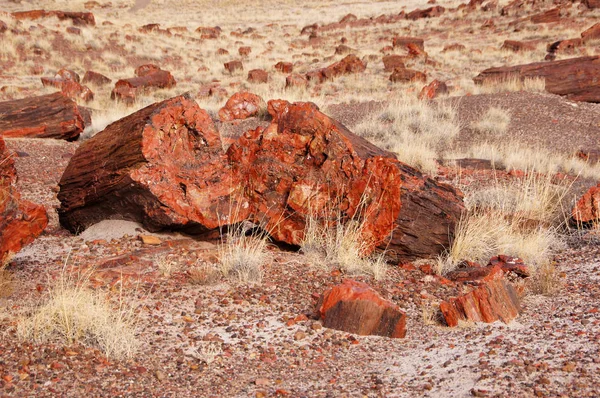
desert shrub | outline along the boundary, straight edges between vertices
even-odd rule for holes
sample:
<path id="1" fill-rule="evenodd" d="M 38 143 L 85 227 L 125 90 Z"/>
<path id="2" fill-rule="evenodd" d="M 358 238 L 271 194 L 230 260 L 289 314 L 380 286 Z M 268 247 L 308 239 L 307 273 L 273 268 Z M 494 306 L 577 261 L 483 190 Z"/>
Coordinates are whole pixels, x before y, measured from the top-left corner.
<path id="1" fill-rule="evenodd" d="M 226 277 L 234 281 L 241 283 L 261 283 L 263 275 L 263 266 L 269 261 L 271 257 L 270 253 L 267 249 L 268 239 L 268 233 L 262 230 L 252 232 L 247 223 L 240 223 L 230 227 L 227 233 L 223 233 L 218 250 L 218 255 L 220 262 L 220 271 Z"/>

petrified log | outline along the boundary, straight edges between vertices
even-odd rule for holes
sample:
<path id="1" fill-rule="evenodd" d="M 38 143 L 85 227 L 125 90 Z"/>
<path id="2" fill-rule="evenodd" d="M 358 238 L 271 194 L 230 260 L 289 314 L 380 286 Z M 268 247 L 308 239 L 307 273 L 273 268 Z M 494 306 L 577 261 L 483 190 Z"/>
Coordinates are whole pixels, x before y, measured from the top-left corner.
<path id="1" fill-rule="evenodd" d="M 133 220 L 141 223 L 150 230 L 155 231 L 163 228 L 178 229 L 196 233 L 202 233 L 246 218 L 249 206 L 240 198 L 243 188 L 231 172 L 221 145 L 220 137 L 209 115 L 192 100 L 183 95 L 149 106 L 112 124 L 79 147 L 61 178 L 58 199 L 62 202 L 58 211 L 61 224 L 69 230 L 76 233 L 99 221 L 112 218 Z"/>
<path id="2" fill-rule="evenodd" d="M 404 68 L 395 68 L 390 76 L 389 80 L 392 82 L 426 82 L 427 78 L 426 74 L 422 72 L 416 70 Z"/>
<path id="3" fill-rule="evenodd" d="M 325 292 L 318 307 L 319 316 L 323 321 L 325 327 L 331 328 L 361 335 L 376 335 L 394 338 L 403 338 L 406 334 L 406 315 L 394 304 L 382 298 L 371 288 L 367 284 L 351 280 L 344 280 L 342 284 L 333 287 Z"/>
<path id="4" fill-rule="evenodd" d="M 435 6 L 423 10 L 419 9 L 413 10 L 415 11 L 410 12 L 406 15 L 406 19 L 413 20 L 424 18 L 428 18 L 437 17 L 441 15 L 445 12 L 445 8 L 441 6 Z"/>
<path id="5" fill-rule="evenodd" d="M 47 214 L 43 206 L 34 204 L 20 198 L 20 194 L 14 184 L 17 178 L 13 158 L 13 153 L 7 150 L 4 140 L 0 135 L 0 267 L 8 263 L 11 259 L 21 248 L 30 243 L 41 234 L 48 222 Z"/>
<path id="6" fill-rule="evenodd" d="M 135 101 L 137 93 L 154 88 L 170 88 L 176 86 L 176 81 L 170 72 L 161 69 L 154 65 L 151 64 L 147 65 L 142 65 L 136 69 L 136 77 L 118 80 L 116 83 L 114 88 L 111 93 L 111 99 L 118 99 L 128 103 Z"/>
<path id="7" fill-rule="evenodd" d="M 9 137 L 52 138 L 70 140 L 76 140 L 84 128 L 84 120 L 75 101 L 60 93 L 46 95 L 3 102 L 0 103 L 0 136 Z"/>
<path id="8" fill-rule="evenodd" d="M 486 69 L 473 79 L 478 84 L 501 81 L 515 78 L 520 79 L 540 77 L 545 78 L 547 92 L 566 96 L 573 100 L 599 103 L 600 99 L 600 56 L 588 56 L 549 62 L 542 62 L 506 67 L 501 67 Z"/>
<path id="9" fill-rule="evenodd" d="M 24 20 L 26 19 L 33 20 L 50 17 L 56 17 L 60 20 L 66 20 L 68 19 L 72 21 L 74 25 L 84 25 L 95 26 L 95 19 L 93 13 L 89 12 L 77 12 L 37 10 L 32 10 L 30 11 L 13 12 L 12 15 L 16 20 Z"/>
<path id="10" fill-rule="evenodd" d="M 425 177 L 415 169 L 396 160 L 394 155 L 375 146 L 352 133 L 339 123 L 323 114 L 311 103 L 290 104 L 279 100 L 276 106 L 268 106 L 274 118 L 268 127 L 247 132 L 229 148 L 228 155 L 233 167 L 245 183 L 256 222 L 262 222 L 274 239 L 295 245 L 302 243 L 307 217 L 316 217 L 326 224 L 353 219 L 362 221 L 362 237 L 372 251 L 376 247 L 386 248 L 390 257 L 397 259 L 411 259 L 438 254 L 448 246 L 463 208 L 462 195 L 453 188 Z"/>
<path id="11" fill-rule="evenodd" d="M 440 303 L 440 309 L 445 319 L 448 326 L 453 327 L 458 325 L 459 321 L 466 321 L 492 323 L 499 320 L 507 324 L 518 315 L 520 310 L 520 304 L 516 291 L 510 282 L 504 278 L 504 272 L 499 266 L 495 266 L 488 276 L 483 279 L 481 285 L 473 290 L 461 296 Z"/>
<path id="12" fill-rule="evenodd" d="M 561 7 L 557 7 L 546 11 L 539 14 L 534 15 L 530 17 L 531 22 L 536 24 L 543 23 L 548 23 L 559 22 L 561 17 Z"/>
<path id="13" fill-rule="evenodd" d="M 534 51 L 536 46 L 535 42 L 530 41 L 526 42 L 514 40 L 505 40 L 500 49 L 505 50 L 516 52 L 527 51 Z"/>
<path id="14" fill-rule="evenodd" d="M 308 72 L 305 76 L 307 80 L 319 83 L 329 80 L 342 75 L 363 72 L 366 68 L 366 64 L 353 54 L 349 54 L 341 60 L 323 68 Z"/>
<path id="15" fill-rule="evenodd" d="M 237 92 L 229 98 L 225 105 L 219 110 L 218 114 L 220 121 L 231 121 L 235 119 L 244 119 L 258 115 L 260 109 L 264 107 L 264 100 L 259 96 L 255 94 L 247 92 Z"/>

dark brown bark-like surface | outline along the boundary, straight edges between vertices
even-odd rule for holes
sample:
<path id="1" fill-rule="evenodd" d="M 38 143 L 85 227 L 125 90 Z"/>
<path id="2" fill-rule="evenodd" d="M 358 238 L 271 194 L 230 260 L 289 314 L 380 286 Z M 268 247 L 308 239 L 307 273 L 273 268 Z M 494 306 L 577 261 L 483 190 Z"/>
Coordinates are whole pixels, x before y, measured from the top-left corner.
<path id="1" fill-rule="evenodd" d="M 339 123 L 323 114 L 311 103 L 290 104 L 279 100 L 276 106 L 268 106 L 274 120 L 269 126 L 245 133 L 228 151 L 230 161 L 248 187 L 249 197 L 256 221 L 265 223 L 268 230 L 275 239 L 295 245 L 302 243 L 307 218 L 315 215 L 325 223 L 335 222 L 340 218 L 344 221 L 351 219 L 361 219 L 363 223 L 363 238 L 371 248 L 386 249 L 391 258 L 405 260 L 434 255 L 448 247 L 456 224 L 463 209 L 462 195 L 452 187 L 425 177 L 415 169 L 396 160 L 394 155 L 375 146 L 355 135 Z"/>
<path id="2" fill-rule="evenodd" d="M 91 225 L 104 219 L 128 219 L 140 222 L 150 230 L 158 230 L 164 228 L 185 230 L 191 232 L 205 232 L 247 217 L 248 206 L 242 201 L 236 200 L 243 190 L 239 182 L 232 176 L 217 132 L 209 115 L 193 101 L 182 95 L 147 107 L 110 125 L 104 130 L 80 146 L 67 167 L 61 179 L 58 197 L 62 204 L 58 211 L 61 224 L 72 232 L 79 232 Z"/>
<path id="3" fill-rule="evenodd" d="M 600 103 L 600 56 L 588 56 L 549 62 L 540 62 L 515 66 L 491 68 L 480 73 L 474 80 L 478 84 L 489 82 L 500 81 L 515 78 L 523 79 L 527 78 L 544 77 L 546 82 L 546 91 L 555 94 L 563 95 L 573 100 Z"/>
<path id="4" fill-rule="evenodd" d="M 9 137 L 52 138 L 70 140 L 76 140 L 84 128 L 84 120 L 75 101 L 60 93 L 46 95 L 3 102 L 0 102 L 0 136 Z"/>
<path id="5" fill-rule="evenodd" d="M 41 234 L 48 223 L 47 213 L 44 207 L 22 199 L 15 185 L 17 177 L 13 157 L 13 153 L 6 148 L 4 140 L 0 135 L 0 267 L 4 266 L 24 246 L 30 243 Z"/>

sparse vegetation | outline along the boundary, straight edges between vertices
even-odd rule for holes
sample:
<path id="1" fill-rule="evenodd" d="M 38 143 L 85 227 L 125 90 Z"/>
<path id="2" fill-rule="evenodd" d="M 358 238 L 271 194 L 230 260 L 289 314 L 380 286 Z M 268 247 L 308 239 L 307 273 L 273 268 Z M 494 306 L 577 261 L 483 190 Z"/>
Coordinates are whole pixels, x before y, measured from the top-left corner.
<path id="1" fill-rule="evenodd" d="M 264 265 L 268 262 L 271 256 L 267 249 L 268 239 L 267 233 L 262 230 L 254 233 L 250 230 L 252 228 L 246 223 L 240 223 L 230 227 L 226 234 L 222 234 L 222 236 L 218 251 L 220 270 L 223 275 L 233 281 L 240 283 L 259 283 L 262 281 Z"/>
<path id="2" fill-rule="evenodd" d="M 20 339 L 37 343 L 57 342 L 63 344 L 81 343 L 85 345 L 97 347 L 110 358 L 120 359 L 132 357 L 136 351 L 140 343 L 137 337 L 137 321 L 133 307 L 129 306 L 122 287 L 115 298 L 104 292 L 92 290 L 88 286 L 90 273 L 73 275 L 65 266 L 57 280 L 53 283 L 46 296 L 44 302 L 32 310 L 31 314 L 20 319 L 17 328 L 17 334 Z"/>
<path id="3" fill-rule="evenodd" d="M 14 287 L 13 282 L 13 276 L 11 272 L 7 270 L 5 266 L 0 265 L 0 298 L 7 297 L 11 295 L 13 291 Z"/>
<path id="4" fill-rule="evenodd" d="M 474 128 L 483 134 L 489 134 L 497 136 L 506 133 L 510 122 L 510 113 L 502 108 L 496 107 L 490 107 L 480 119 L 473 124 L 473 128 Z"/>

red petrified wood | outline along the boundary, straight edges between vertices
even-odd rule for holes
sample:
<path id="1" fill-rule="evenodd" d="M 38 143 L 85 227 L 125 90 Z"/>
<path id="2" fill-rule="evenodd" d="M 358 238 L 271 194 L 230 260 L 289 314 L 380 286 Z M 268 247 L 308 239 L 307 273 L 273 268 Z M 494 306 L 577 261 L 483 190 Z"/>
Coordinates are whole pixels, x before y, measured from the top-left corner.
<path id="1" fill-rule="evenodd" d="M 406 334 L 406 315 L 394 304 L 382 298 L 371 288 L 367 284 L 351 280 L 344 280 L 343 284 L 335 286 L 324 293 L 318 311 L 325 327 L 331 328 L 361 335 L 376 335 L 394 338 L 403 338 Z"/>
<path id="2" fill-rule="evenodd" d="M 376 247 L 387 248 L 391 258 L 411 259 L 437 254 L 447 247 L 463 207 L 461 195 L 453 188 L 424 177 L 415 169 L 396 160 L 394 155 L 375 146 L 347 130 L 343 125 L 321 113 L 315 105 L 310 103 L 289 104 L 279 100 L 275 106 L 268 106 L 274 119 L 268 127 L 246 132 L 229 148 L 228 155 L 235 171 L 239 173 L 246 186 L 256 222 L 263 222 L 274 239 L 295 245 L 302 244 L 307 217 L 312 216 L 327 224 L 361 218 L 363 227 L 361 232 L 371 251 Z"/>
<path id="3" fill-rule="evenodd" d="M 581 197 L 572 210 L 572 223 L 577 226 L 592 226 L 596 224 L 600 221 L 600 184 L 591 188 Z"/>
<path id="4" fill-rule="evenodd" d="M 58 211 L 61 224 L 72 232 L 79 232 L 91 225 L 104 219 L 117 218 L 138 221 L 151 231 L 163 228 L 178 229 L 200 233 L 244 219 L 248 216 L 248 205 L 242 200 L 238 202 L 244 188 L 231 172 L 223 150 L 219 134 L 207 112 L 199 108 L 196 102 L 184 96 L 180 96 L 151 105 L 112 124 L 79 147 L 62 176 L 58 195 L 61 205 Z"/>
<path id="5" fill-rule="evenodd" d="M 258 115 L 260 109 L 264 107 L 264 100 L 257 95 L 247 92 L 238 92 L 233 95 L 226 103 L 224 107 L 219 110 L 218 114 L 221 121 L 230 121 L 236 119 L 244 119 Z"/>
<path id="6" fill-rule="evenodd" d="M 4 102 L 0 102 L 0 136 L 9 137 L 52 138 L 70 140 L 76 140 L 84 128 L 84 120 L 76 103 L 61 93 L 56 93 L 47 95 Z"/>
<path id="7" fill-rule="evenodd" d="M 16 180 L 16 173 L 12 157 L 13 153 L 7 150 L 4 140 L 0 135 L 0 268 L 8 263 L 11 259 L 21 248 L 30 243 L 41 234 L 48 222 L 47 214 L 43 206 L 34 204 L 21 198 L 14 184 Z"/>
<path id="8" fill-rule="evenodd" d="M 56 17 L 60 20 L 71 20 L 74 25 L 84 25 L 95 26 L 95 19 L 93 13 L 89 12 L 77 12 L 57 11 L 35 10 L 25 11 L 11 13 L 13 17 L 18 20 L 26 20 L 24 19 L 34 20 L 42 18 Z"/>
<path id="9" fill-rule="evenodd" d="M 600 56 L 588 56 L 549 62 L 542 62 L 506 67 L 501 67 L 486 69 L 474 78 L 475 83 L 480 84 L 487 82 L 501 81 L 514 78 L 520 79 L 540 77 L 545 79 L 547 92 L 563 95 L 573 100 L 591 102 L 600 102 Z"/>
<path id="10" fill-rule="evenodd" d="M 135 71 L 136 77 L 118 80 L 111 94 L 111 99 L 118 99 L 127 103 L 131 103 L 135 101 L 137 94 L 145 90 L 157 88 L 170 88 L 176 86 L 176 81 L 170 72 L 163 70 L 152 64 L 139 66 Z"/>
<path id="11" fill-rule="evenodd" d="M 459 321 L 466 321 L 492 323 L 499 320 L 507 324 L 519 314 L 520 308 L 519 300 L 516 291 L 510 282 L 504 278 L 504 272 L 498 265 L 492 269 L 489 275 L 484 278 L 481 285 L 468 293 L 458 297 L 440 303 L 440 309 L 445 319 L 448 326 L 453 327 L 458 325 Z"/>

